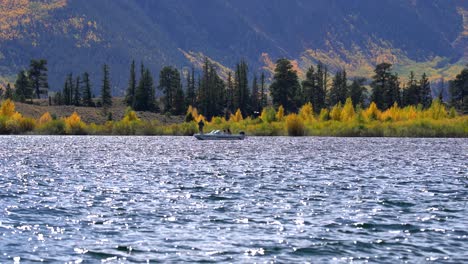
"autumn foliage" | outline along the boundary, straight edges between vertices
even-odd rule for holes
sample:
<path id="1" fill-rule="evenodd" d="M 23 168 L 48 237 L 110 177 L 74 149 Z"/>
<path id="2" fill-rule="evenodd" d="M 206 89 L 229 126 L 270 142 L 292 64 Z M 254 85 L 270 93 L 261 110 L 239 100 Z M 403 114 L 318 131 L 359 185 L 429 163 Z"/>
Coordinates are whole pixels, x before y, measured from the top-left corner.
<path id="1" fill-rule="evenodd" d="M 62 135 L 82 135 L 86 134 L 99 135 L 192 135 L 198 131 L 197 123 L 203 119 L 205 123 L 205 131 L 216 130 L 230 130 L 234 133 L 245 132 L 249 135 L 278 136 L 283 135 L 298 136 L 379 136 L 420 137 L 468 137 L 468 116 L 459 116 L 455 109 L 449 109 L 437 99 L 433 101 L 431 106 L 426 109 L 415 106 L 410 106 L 402 108 L 395 104 L 385 111 L 380 111 L 373 102 L 366 109 L 354 108 L 351 99 L 347 99 L 344 105 L 338 104 L 330 110 L 323 108 L 317 116 L 313 111 L 313 106 L 309 103 L 302 106 L 297 113 L 286 114 L 281 106 L 276 110 L 272 107 L 265 107 L 259 118 L 243 117 L 239 110 L 227 120 L 223 117 L 214 117 L 210 120 L 206 120 L 194 107 L 189 107 L 185 123 L 164 125 L 156 121 L 144 121 L 139 118 L 136 112 L 128 108 L 123 119 L 116 121 L 109 121 L 104 124 L 88 124 L 82 121 L 80 117 L 76 112 L 66 118 L 55 118 L 49 113 L 45 113 L 37 120 L 24 117 L 15 110 L 15 104 L 9 100 L 5 100 L 0 107 L 0 134 L 23 134 L 28 133 Z"/>

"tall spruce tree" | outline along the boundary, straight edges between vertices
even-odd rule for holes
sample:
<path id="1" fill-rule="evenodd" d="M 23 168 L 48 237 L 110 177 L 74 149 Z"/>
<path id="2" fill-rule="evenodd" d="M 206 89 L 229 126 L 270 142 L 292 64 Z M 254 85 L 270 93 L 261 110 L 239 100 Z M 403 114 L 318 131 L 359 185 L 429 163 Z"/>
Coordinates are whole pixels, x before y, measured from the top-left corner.
<path id="1" fill-rule="evenodd" d="M 187 75 L 187 88 L 186 105 L 188 106 L 190 105 L 195 107 L 196 105 L 196 96 L 195 77 L 195 71 L 193 67 L 192 66 L 191 73 L 189 72 Z"/>
<path id="2" fill-rule="evenodd" d="M 366 82 L 366 78 L 354 78 L 353 82 L 352 83 L 349 88 L 348 95 L 349 99 L 350 97 L 355 108 L 359 105 L 363 106 L 364 102 L 366 98 L 364 83 Z"/>
<path id="3" fill-rule="evenodd" d="M 250 110 L 249 109 L 250 104 L 249 99 L 250 99 L 248 79 L 248 68 L 247 64 L 245 60 L 241 60 L 236 66 L 235 76 L 234 89 L 234 109 L 240 109 L 244 116 L 248 114 Z"/>
<path id="4" fill-rule="evenodd" d="M 13 91 L 11 87 L 10 83 L 8 83 L 5 89 L 5 93 L 4 93 L 3 97 L 6 101 L 8 99 L 12 100 L 13 98 Z"/>
<path id="5" fill-rule="evenodd" d="M 83 105 L 89 107 L 94 106 L 94 104 L 92 100 L 92 92 L 91 85 L 89 77 L 89 75 L 86 71 L 83 75 L 83 87 L 84 87 L 83 91 L 83 95 L 82 102 L 83 100 Z"/>
<path id="6" fill-rule="evenodd" d="M 62 96 L 62 100 L 64 105 L 72 105 L 73 103 L 74 86 L 73 81 L 73 77 L 72 73 L 70 73 L 67 75 L 66 82 L 65 80 Z"/>
<path id="7" fill-rule="evenodd" d="M 41 98 L 41 95 L 47 95 L 49 86 L 48 84 L 47 67 L 47 61 L 42 59 L 40 60 L 31 60 L 30 65 L 29 73 L 28 73 L 36 98 Z"/>
<path id="8" fill-rule="evenodd" d="M 56 92 L 53 98 L 53 101 L 54 105 L 63 105 L 64 103 L 63 104 L 63 99 L 62 92 L 58 91 L 59 92 Z"/>
<path id="9" fill-rule="evenodd" d="M 266 87 L 265 78 L 265 74 L 263 71 L 261 75 L 261 81 L 260 79 L 261 84 L 260 89 L 261 89 L 260 94 L 260 104 L 262 109 L 266 107 L 267 105 L 267 100 Z"/>
<path id="10" fill-rule="evenodd" d="M 80 106 L 81 102 L 81 80 L 79 76 L 77 76 L 76 79 L 76 83 L 74 87 L 73 104 L 75 106 Z"/>
<path id="11" fill-rule="evenodd" d="M 176 115 L 182 115 L 185 113 L 186 107 L 184 91 L 183 92 L 182 86 L 179 81 L 179 84 L 177 88 L 176 89 L 174 96 L 174 100 L 173 105 L 174 105 L 173 109 L 173 113 Z"/>
<path id="12" fill-rule="evenodd" d="M 432 102 L 432 94 L 429 80 L 428 79 L 426 73 L 423 73 L 419 82 L 419 93 L 420 103 L 422 104 L 423 108 L 427 108 L 431 106 Z"/>
<path id="13" fill-rule="evenodd" d="M 300 86 L 298 79 L 297 72 L 293 68 L 293 66 L 289 60 L 285 59 L 279 59 L 276 63 L 275 71 L 272 84 L 270 86 L 270 91 L 274 105 L 278 107 L 282 105 L 286 111 L 291 112 L 297 111 L 298 107 L 297 103 L 295 99 L 298 90 Z"/>
<path id="14" fill-rule="evenodd" d="M 420 87 L 418 84 L 413 71 L 411 71 L 409 77 L 406 87 L 402 92 L 402 106 L 415 105 L 419 104 L 420 102 L 420 97 L 421 93 L 420 91 Z"/>
<path id="15" fill-rule="evenodd" d="M 235 91 L 233 79 L 231 70 L 228 73 L 227 83 L 226 98 L 226 106 L 229 113 L 234 113 L 236 110 L 234 106 L 234 93 Z"/>
<path id="16" fill-rule="evenodd" d="M 307 102 L 311 102 L 313 106 L 315 105 L 313 101 L 314 100 L 315 92 L 316 82 L 316 78 L 315 69 L 313 65 L 311 65 L 307 71 L 305 80 L 302 81 L 302 85 L 304 96 L 304 100 Z"/>
<path id="17" fill-rule="evenodd" d="M 103 77 L 101 89 L 101 102 L 102 106 L 106 108 L 112 106 L 112 99 L 111 86 L 109 74 L 109 66 L 105 63 L 103 66 Z"/>
<path id="18" fill-rule="evenodd" d="M 223 114 L 226 106 L 226 94 L 225 85 L 223 81 L 219 76 L 216 71 L 215 67 L 205 58 L 202 77 L 200 81 L 199 94 L 199 109 L 203 115 L 210 119 L 214 116 L 219 116 Z"/>
<path id="19" fill-rule="evenodd" d="M 135 110 L 140 111 L 151 111 L 155 112 L 159 110 L 156 103 L 155 99 L 155 95 L 154 81 L 149 69 L 145 69 L 143 66 L 143 72 L 136 90 L 135 97 Z"/>
<path id="20" fill-rule="evenodd" d="M 453 81 L 450 82 L 449 87 L 450 85 L 449 91 L 450 89 L 451 99 L 451 104 L 456 108 L 460 110 L 464 113 L 468 113 L 468 64 L 456 77 Z"/>
<path id="21" fill-rule="evenodd" d="M 127 89 L 125 99 L 125 103 L 132 108 L 136 107 L 135 106 L 135 102 L 136 84 L 136 78 L 135 61 L 133 60 L 131 64 L 130 71 L 129 83 Z"/>
<path id="22" fill-rule="evenodd" d="M 399 80 L 398 75 L 391 73 L 392 64 L 386 63 L 382 63 L 377 65 L 374 71 L 375 75 L 373 76 L 373 80 L 371 84 L 372 92 L 372 96 L 371 100 L 376 103 L 379 109 L 385 110 L 391 107 L 395 102 L 401 104 L 400 99 L 400 93 Z"/>
<path id="23" fill-rule="evenodd" d="M 330 90 L 329 99 L 329 106 L 333 106 L 339 104 L 337 103 L 341 103 L 343 106 L 346 101 L 349 91 L 348 93 L 347 79 L 347 75 L 345 70 L 341 70 L 336 73 L 334 78 L 333 80 L 333 84 Z"/>
<path id="24" fill-rule="evenodd" d="M 251 109 L 253 113 L 253 114 L 258 113 L 262 110 L 259 93 L 259 89 L 257 79 L 257 75 L 255 74 L 253 79 L 252 88 L 252 92 L 250 101 L 251 105 Z"/>
<path id="25" fill-rule="evenodd" d="M 28 77 L 26 72 L 22 70 L 18 73 L 17 78 L 15 84 L 15 89 L 14 93 L 13 98 L 16 101 L 23 102 L 23 103 L 28 99 L 32 99 L 33 95 L 33 90 L 31 82 L 29 78 Z"/>
<path id="26" fill-rule="evenodd" d="M 164 104 L 164 112 L 175 113 L 175 108 L 176 94 L 179 88 L 181 90 L 181 79 L 179 71 L 175 68 L 170 66 L 165 66 L 161 71 L 159 77 L 159 89 L 163 92 L 164 96 L 163 100 Z M 180 92 L 179 95 L 180 97 Z"/>

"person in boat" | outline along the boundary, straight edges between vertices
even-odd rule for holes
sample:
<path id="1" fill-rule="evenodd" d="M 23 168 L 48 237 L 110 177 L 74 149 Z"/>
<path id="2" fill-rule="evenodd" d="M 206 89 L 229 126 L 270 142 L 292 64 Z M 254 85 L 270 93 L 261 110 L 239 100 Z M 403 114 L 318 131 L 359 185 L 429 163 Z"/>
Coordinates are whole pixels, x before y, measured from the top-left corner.
<path id="1" fill-rule="evenodd" d="M 201 119 L 198 124 L 199 132 L 201 134 L 203 134 L 203 129 L 205 124 L 204 123 L 202 119 Z"/>
<path id="2" fill-rule="evenodd" d="M 227 132 L 227 134 L 230 135 L 233 133 L 231 131 L 228 127 Z"/>

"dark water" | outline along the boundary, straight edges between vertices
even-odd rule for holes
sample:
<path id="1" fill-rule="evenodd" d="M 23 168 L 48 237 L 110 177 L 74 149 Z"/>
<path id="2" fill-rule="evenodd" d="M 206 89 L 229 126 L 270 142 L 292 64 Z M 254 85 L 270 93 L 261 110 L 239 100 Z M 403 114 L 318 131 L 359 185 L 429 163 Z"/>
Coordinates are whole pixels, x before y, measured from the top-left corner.
<path id="1" fill-rule="evenodd" d="M 200 142 L 188 137 L 0 137 L 0 262 L 111 262 L 266 262 L 292 263 L 311 262 L 408 262 L 463 263 L 468 261 L 468 139 L 384 139 L 308 138 L 250 138 L 242 142 Z"/>

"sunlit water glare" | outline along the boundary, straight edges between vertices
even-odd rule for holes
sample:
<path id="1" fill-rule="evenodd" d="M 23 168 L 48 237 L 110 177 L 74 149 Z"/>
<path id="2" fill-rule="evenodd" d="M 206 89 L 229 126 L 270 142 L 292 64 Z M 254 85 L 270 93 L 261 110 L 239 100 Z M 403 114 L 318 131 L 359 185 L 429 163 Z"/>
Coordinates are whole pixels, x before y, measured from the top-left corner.
<path id="1" fill-rule="evenodd" d="M 240 142 L 202 142 L 189 137 L 68 137 L 0 136 L 0 263 L 26 263 L 35 261 L 56 262 L 197 262 L 314 262 L 410 262 L 462 263 L 468 261 L 468 141 L 464 139 L 324 138 L 250 138 Z"/>

